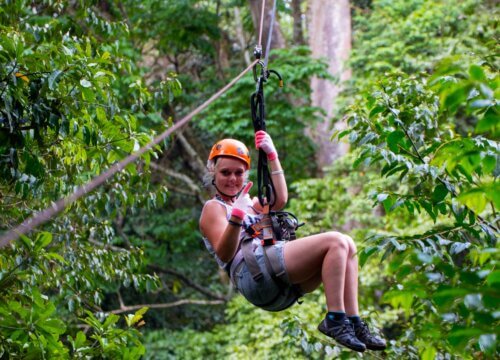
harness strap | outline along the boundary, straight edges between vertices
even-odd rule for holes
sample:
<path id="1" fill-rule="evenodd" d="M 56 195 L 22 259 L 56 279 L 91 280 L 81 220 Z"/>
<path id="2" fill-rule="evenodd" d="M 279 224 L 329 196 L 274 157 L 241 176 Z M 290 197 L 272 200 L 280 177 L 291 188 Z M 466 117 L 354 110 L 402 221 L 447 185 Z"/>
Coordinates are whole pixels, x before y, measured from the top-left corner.
<path id="1" fill-rule="evenodd" d="M 286 271 L 279 258 L 278 251 L 275 246 L 263 246 L 263 252 L 266 269 L 273 280 L 277 283 L 278 287 L 283 290 L 291 285 L 287 281 Z M 253 239 L 249 238 L 243 240 L 241 248 L 241 254 L 254 280 L 259 281 L 263 276 L 261 269 L 257 262 L 252 241 Z M 235 268 L 236 268 L 239 256 L 238 256 L 240 252 L 238 252 L 233 263 Z"/>
<path id="2" fill-rule="evenodd" d="M 288 286 L 286 279 L 286 273 L 285 269 L 282 265 L 278 255 L 278 251 L 275 246 L 264 246 L 264 250 L 266 261 L 266 265 L 268 266 L 268 270 L 272 277 L 279 281 L 284 285 Z"/>
<path id="3" fill-rule="evenodd" d="M 260 268 L 257 262 L 254 252 L 253 239 L 251 238 L 246 238 L 242 240 L 241 247 L 241 251 L 246 264 L 252 276 L 255 281 L 259 281 L 263 276 Z"/>

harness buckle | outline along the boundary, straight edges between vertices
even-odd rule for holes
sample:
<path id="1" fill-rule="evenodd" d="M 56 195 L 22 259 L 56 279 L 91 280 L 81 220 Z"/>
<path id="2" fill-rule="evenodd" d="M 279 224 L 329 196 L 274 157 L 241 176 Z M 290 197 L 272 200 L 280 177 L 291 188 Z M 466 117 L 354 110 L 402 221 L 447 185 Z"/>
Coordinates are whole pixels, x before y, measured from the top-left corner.
<path id="1" fill-rule="evenodd" d="M 261 244 L 263 247 L 273 245 L 277 244 L 276 243 L 276 242 L 274 238 L 270 238 L 272 239 L 263 239 L 261 240 Z"/>

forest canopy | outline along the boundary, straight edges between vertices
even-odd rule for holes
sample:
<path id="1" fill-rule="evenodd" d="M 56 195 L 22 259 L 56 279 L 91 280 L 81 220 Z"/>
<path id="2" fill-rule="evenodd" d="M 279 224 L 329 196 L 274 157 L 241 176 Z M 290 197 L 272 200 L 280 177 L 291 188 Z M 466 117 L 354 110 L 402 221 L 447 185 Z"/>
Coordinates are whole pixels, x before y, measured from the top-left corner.
<path id="1" fill-rule="evenodd" d="M 352 28 L 336 29 L 353 37 L 345 65 L 351 76 L 345 79 L 331 71 L 330 58 L 313 55 L 310 35 L 316 31 L 308 9 L 328 2 L 317 0 L 279 0 L 269 66 L 283 74 L 284 88 L 271 78 L 265 85 L 267 127 L 279 150 L 291 195 L 287 208 L 307 224 L 299 229 L 299 237 L 333 229 L 350 233 L 359 247 L 361 313 L 388 339 L 387 359 L 491 359 L 499 357 L 498 272 L 499 144 L 498 8 L 495 1 L 361 0 L 348 2 Z M 213 105 L 88 195 L 68 205 L 57 217 L 0 249 L 0 358 L 115 358 L 134 359 L 219 358 L 320 359 L 361 357 L 318 335 L 316 329 L 326 310 L 321 289 L 305 297 L 303 303 L 278 314 L 258 310 L 237 294 L 204 247 L 198 225 L 201 208 L 210 195 L 202 186 L 206 157 L 214 141 L 229 136 L 253 145 L 249 98 L 256 86 L 250 71 Z M 0 236 L 88 182 L 145 145 L 215 93 L 250 64 L 259 29 L 255 16 L 261 4 L 253 0 L 105 1 L 2 0 L 0 12 Z M 311 131 L 326 118 L 335 130 L 329 141 L 349 148 L 326 167 L 317 160 L 322 147 Z M 318 79 L 341 87 L 337 96 L 330 93 L 331 113 L 315 103 L 312 83 Z M 369 351 L 362 358 L 379 358 Z"/>

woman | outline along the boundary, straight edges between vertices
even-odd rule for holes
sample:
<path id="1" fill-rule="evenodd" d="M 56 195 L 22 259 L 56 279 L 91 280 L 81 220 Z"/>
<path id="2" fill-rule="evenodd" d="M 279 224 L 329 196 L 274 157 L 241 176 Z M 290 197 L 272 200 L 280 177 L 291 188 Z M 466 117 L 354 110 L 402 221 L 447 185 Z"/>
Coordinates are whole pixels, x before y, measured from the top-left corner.
<path id="1" fill-rule="evenodd" d="M 382 350 L 386 348 L 386 341 L 371 334 L 366 324 L 359 317 L 357 294 L 358 290 L 358 262 L 356 256 L 356 246 L 350 237 L 341 233 L 332 231 L 286 242 L 280 241 L 271 246 L 277 255 L 278 270 L 283 276 L 277 281 L 268 270 L 266 255 L 260 240 L 252 229 L 263 217 L 263 209 L 256 198 L 252 201 L 247 193 L 253 183 L 247 182 L 250 165 L 249 151 L 243 143 L 232 139 L 225 139 L 216 143 L 211 150 L 207 164 L 208 171 L 205 180 L 215 188 L 215 198 L 205 203 L 200 219 L 200 229 L 204 237 L 205 244 L 220 266 L 226 270 L 237 288 L 250 302 L 270 311 L 278 311 L 292 305 L 302 294 L 312 292 L 323 282 L 328 312 L 325 318 L 317 327 L 321 332 L 333 338 L 339 343 L 360 353 L 367 349 Z M 282 209 L 287 202 L 288 194 L 284 173 L 271 137 L 265 131 L 258 131 L 255 135 L 255 146 L 267 154 L 275 195 L 273 201 L 273 210 Z M 246 244 L 251 243 L 251 250 L 262 276 L 256 277 L 253 273 L 249 258 L 242 255 L 242 243 Z"/>

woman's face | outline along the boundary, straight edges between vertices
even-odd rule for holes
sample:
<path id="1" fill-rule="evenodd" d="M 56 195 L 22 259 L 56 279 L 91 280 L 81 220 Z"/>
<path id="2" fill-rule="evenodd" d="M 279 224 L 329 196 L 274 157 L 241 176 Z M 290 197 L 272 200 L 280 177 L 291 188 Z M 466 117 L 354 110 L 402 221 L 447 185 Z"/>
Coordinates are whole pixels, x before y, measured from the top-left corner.
<path id="1" fill-rule="evenodd" d="M 246 166 L 244 162 L 235 158 L 227 157 L 220 157 L 217 161 L 215 167 L 215 183 L 219 191 L 230 196 L 235 196 L 242 188 L 245 180 Z"/>

